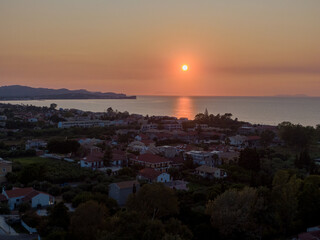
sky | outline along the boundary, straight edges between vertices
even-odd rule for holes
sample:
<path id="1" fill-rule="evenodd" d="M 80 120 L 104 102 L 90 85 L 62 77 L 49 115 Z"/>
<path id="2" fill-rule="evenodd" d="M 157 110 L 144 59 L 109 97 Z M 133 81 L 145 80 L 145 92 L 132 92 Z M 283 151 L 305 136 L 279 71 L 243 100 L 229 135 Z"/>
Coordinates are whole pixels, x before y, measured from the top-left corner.
<path id="1" fill-rule="evenodd" d="M 0 86 L 16 84 L 37 87 L 80 89 L 105 92 L 110 91 L 135 95 L 224 96 L 261 96 L 305 94 L 312 96 L 320 96 L 320 0 L 314 0 L 215 0 L 163 0 L 159 1 L 153 0 L 89 0 L 0 0 Z M 181 70 L 182 64 L 187 64 L 190 69 L 185 72 Z"/>

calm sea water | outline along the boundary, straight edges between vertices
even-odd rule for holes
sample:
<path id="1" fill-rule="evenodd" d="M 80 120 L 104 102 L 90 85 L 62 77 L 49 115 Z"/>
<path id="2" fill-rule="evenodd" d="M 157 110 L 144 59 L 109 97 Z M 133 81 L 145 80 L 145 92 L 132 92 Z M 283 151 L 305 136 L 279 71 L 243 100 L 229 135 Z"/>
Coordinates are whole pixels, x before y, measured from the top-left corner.
<path id="1" fill-rule="evenodd" d="M 1 101 L 14 104 L 26 104 L 38 106 L 48 106 L 53 102 L 57 104 L 59 108 L 73 108 L 97 112 L 105 111 L 109 106 L 115 110 L 124 111 L 146 115 L 164 115 L 180 117 L 186 117 L 192 120 L 197 113 L 202 112 L 207 108 L 209 113 L 218 114 L 231 113 L 240 120 L 263 124 L 277 124 L 286 121 L 314 126 L 320 123 L 320 98 L 318 97 L 234 97 L 190 97 L 156 96 L 138 96 L 136 100 L 125 99 L 117 100 L 113 99 L 93 100 L 59 100 Z"/>

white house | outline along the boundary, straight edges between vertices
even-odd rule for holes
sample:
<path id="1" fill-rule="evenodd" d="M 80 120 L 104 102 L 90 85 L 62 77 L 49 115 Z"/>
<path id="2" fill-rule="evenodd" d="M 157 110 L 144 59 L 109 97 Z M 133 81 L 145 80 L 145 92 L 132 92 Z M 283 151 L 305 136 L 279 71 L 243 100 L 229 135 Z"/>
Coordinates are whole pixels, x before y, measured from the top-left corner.
<path id="1" fill-rule="evenodd" d="M 14 188 L 11 190 L 7 190 L 3 189 L 2 191 L 2 195 L 5 196 L 8 202 L 8 205 L 11 210 L 15 209 L 18 205 L 25 202 L 30 203 L 31 207 L 34 208 L 38 207 L 47 206 L 54 204 L 54 197 L 49 194 L 42 192 L 37 191 L 30 187 L 31 188 Z"/>
<path id="2" fill-rule="evenodd" d="M 140 180 L 146 180 L 151 183 L 152 182 L 159 182 L 163 183 L 170 182 L 170 174 L 166 173 L 168 172 L 163 172 L 157 171 L 151 168 L 145 168 L 140 170 L 138 176 L 136 177 Z"/>
<path id="3" fill-rule="evenodd" d="M 128 181 L 113 183 L 109 185 L 109 197 L 115 199 L 120 206 L 126 205 L 125 204 L 127 199 L 130 194 L 135 193 L 139 190 L 140 186 L 139 182 L 135 180 L 133 181 Z"/>
<path id="4" fill-rule="evenodd" d="M 94 152 L 80 160 L 80 166 L 83 167 L 92 168 L 90 169 L 96 170 L 96 169 L 104 167 L 103 158 L 103 153 L 101 152 Z"/>
<path id="5" fill-rule="evenodd" d="M 39 122 L 38 121 L 38 119 L 36 118 L 30 118 L 29 117 L 28 122 L 33 123 Z"/>
<path id="6" fill-rule="evenodd" d="M 245 136 L 237 135 L 235 136 L 229 137 L 230 143 L 230 145 L 240 147 L 240 146 L 244 146 L 246 142 L 247 138 Z"/>
<path id="7" fill-rule="evenodd" d="M 203 165 L 195 169 L 195 173 L 203 177 L 212 178 L 223 178 L 227 177 L 227 176 L 226 172 L 222 169 L 208 166 Z"/>
<path id="8" fill-rule="evenodd" d="M 27 140 L 26 145 L 25 143 L 25 148 L 26 150 L 30 149 L 34 149 L 45 148 L 47 146 L 47 142 L 39 139 L 35 139 L 31 140 Z"/>

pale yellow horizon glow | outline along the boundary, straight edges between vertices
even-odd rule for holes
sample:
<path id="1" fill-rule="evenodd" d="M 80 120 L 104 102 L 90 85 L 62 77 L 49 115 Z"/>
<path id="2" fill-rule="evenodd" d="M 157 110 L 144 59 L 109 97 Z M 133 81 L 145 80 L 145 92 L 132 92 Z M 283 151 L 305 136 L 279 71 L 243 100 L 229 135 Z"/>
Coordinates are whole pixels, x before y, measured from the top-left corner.
<path id="1" fill-rule="evenodd" d="M 320 1 L 308 0 L 271 0 L 267 1 L 245 0 L 216 1 L 170 0 L 157 1 L 141 0 L 134 1 L 64 0 L 49 1 L 37 0 L 24 1 L 12 0 L 0 0 L 0 86 L 17 84 L 35 87 L 86 89 L 93 91 L 110 91 L 135 95 L 218 96 L 261 96 L 283 94 L 306 94 L 312 96 L 320 96 L 320 30 L 319 26 L 320 18 Z M 181 71 L 181 67 L 186 64 L 191 67 L 188 71 Z"/>

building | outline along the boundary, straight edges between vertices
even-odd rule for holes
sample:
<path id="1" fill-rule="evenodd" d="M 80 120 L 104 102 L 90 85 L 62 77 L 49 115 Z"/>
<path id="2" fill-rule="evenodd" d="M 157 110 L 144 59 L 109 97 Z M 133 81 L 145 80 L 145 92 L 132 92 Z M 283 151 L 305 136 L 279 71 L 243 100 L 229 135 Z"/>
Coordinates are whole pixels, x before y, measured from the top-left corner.
<path id="1" fill-rule="evenodd" d="M 103 127 L 111 125 L 111 123 L 110 121 L 94 120 L 88 120 L 84 121 L 71 121 L 59 122 L 58 124 L 58 128 L 62 128 L 79 127 L 87 128 L 94 127 Z"/>
<path id="2" fill-rule="evenodd" d="M 316 227 L 312 227 L 308 228 L 306 232 L 302 233 L 299 234 L 297 240 L 319 240 L 320 238 L 320 226 L 314 226 Z"/>
<path id="3" fill-rule="evenodd" d="M 104 167 L 103 158 L 103 153 L 100 151 L 92 151 L 89 155 L 80 160 L 80 166 L 83 167 L 92 168 L 90 169 L 96 170 L 96 169 Z"/>
<path id="4" fill-rule="evenodd" d="M 118 205 L 121 206 L 125 205 L 126 202 L 130 194 L 135 193 L 139 190 L 140 186 L 139 182 L 135 180 L 133 181 L 127 181 L 109 184 L 109 197 L 112 198 L 117 201 Z"/>
<path id="5" fill-rule="evenodd" d="M 221 164 L 219 157 L 216 152 L 197 151 L 193 151 L 186 152 L 182 155 L 184 155 L 184 160 L 192 159 L 194 164 L 201 165 L 205 165 L 209 166 L 214 167 Z"/>
<path id="6" fill-rule="evenodd" d="M 0 115 L 0 121 L 6 121 L 7 119 L 8 118 L 4 115 Z"/>
<path id="7" fill-rule="evenodd" d="M 169 124 L 163 124 L 163 128 L 170 131 L 175 130 L 182 130 L 182 124 L 178 123 L 173 123 Z"/>
<path id="8" fill-rule="evenodd" d="M 246 145 L 247 137 L 239 135 L 234 136 L 230 137 L 229 136 L 230 145 L 234 146 L 241 147 Z"/>
<path id="9" fill-rule="evenodd" d="M 112 153 L 112 160 L 110 161 L 111 165 L 116 166 L 122 166 L 127 165 L 127 156 L 126 152 L 119 150 L 113 150 Z"/>
<path id="10" fill-rule="evenodd" d="M 165 183 L 170 181 L 170 174 L 169 174 L 165 172 L 160 172 L 155 170 L 151 168 L 145 168 L 140 170 L 138 176 L 137 175 L 138 180 L 145 180 L 150 183 L 158 182 Z"/>
<path id="11" fill-rule="evenodd" d="M 27 140 L 26 145 L 25 143 L 25 148 L 26 150 L 30 149 L 34 149 L 45 148 L 47 146 L 47 142 L 46 142 L 42 140 L 36 139 L 32 139 L 34 140 Z"/>
<path id="12" fill-rule="evenodd" d="M 220 159 L 223 164 L 228 164 L 237 162 L 240 155 L 240 152 L 232 151 L 228 151 L 230 152 L 221 152 L 218 154 Z"/>
<path id="13" fill-rule="evenodd" d="M 158 171 L 165 172 L 171 167 L 171 163 L 172 161 L 170 160 L 157 155 L 147 153 L 134 157 L 130 158 L 131 165 L 132 164 L 137 164 L 142 166 L 146 168 L 152 168 Z"/>
<path id="14" fill-rule="evenodd" d="M 157 148 L 162 155 L 167 158 L 173 158 L 177 155 L 178 155 L 179 152 L 177 148 L 173 146 L 158 146 Z"/>
<path id="15" fill-rule="evenodd" d="M 153 129 L 158 129 L 158 124 L 143 124 L 141 127 L 141 131 L 145 131 Z"/>
<path id="16" fill-rule="evenodd" d="M 222 178 L 227 177 L 227 176 L 226 172 L 222 169 L 208 166 L 204 165 L 195 169 L 195 173 L 200 176 L 202 177 L 209 178 L 218 178 L 218 179 Z"/>
<path id="17" fill-rule="evenodd" d="M 6 182 L 6 175 L 8 172 L 12 172 L 12 162 L 10 161 L 6 161 L 1 158 L 0 159 L 0 183 Z"/>
<path id="18" fill-rule="evenodd" d="M 2 191 L 2 195 L 6 197 L 8 204 L 9 208 L 12 210 L 16 208 L 19 204 L 24 203 L 29 203 L 32 208 L 41 207 L 52 205 L 54 204 L 54 197 L 49 194 L 35 190 L 34 189 L 30 187 L 31 188 L 14 188 L 11 190 L 7 190 L 3 189 Z"/>

